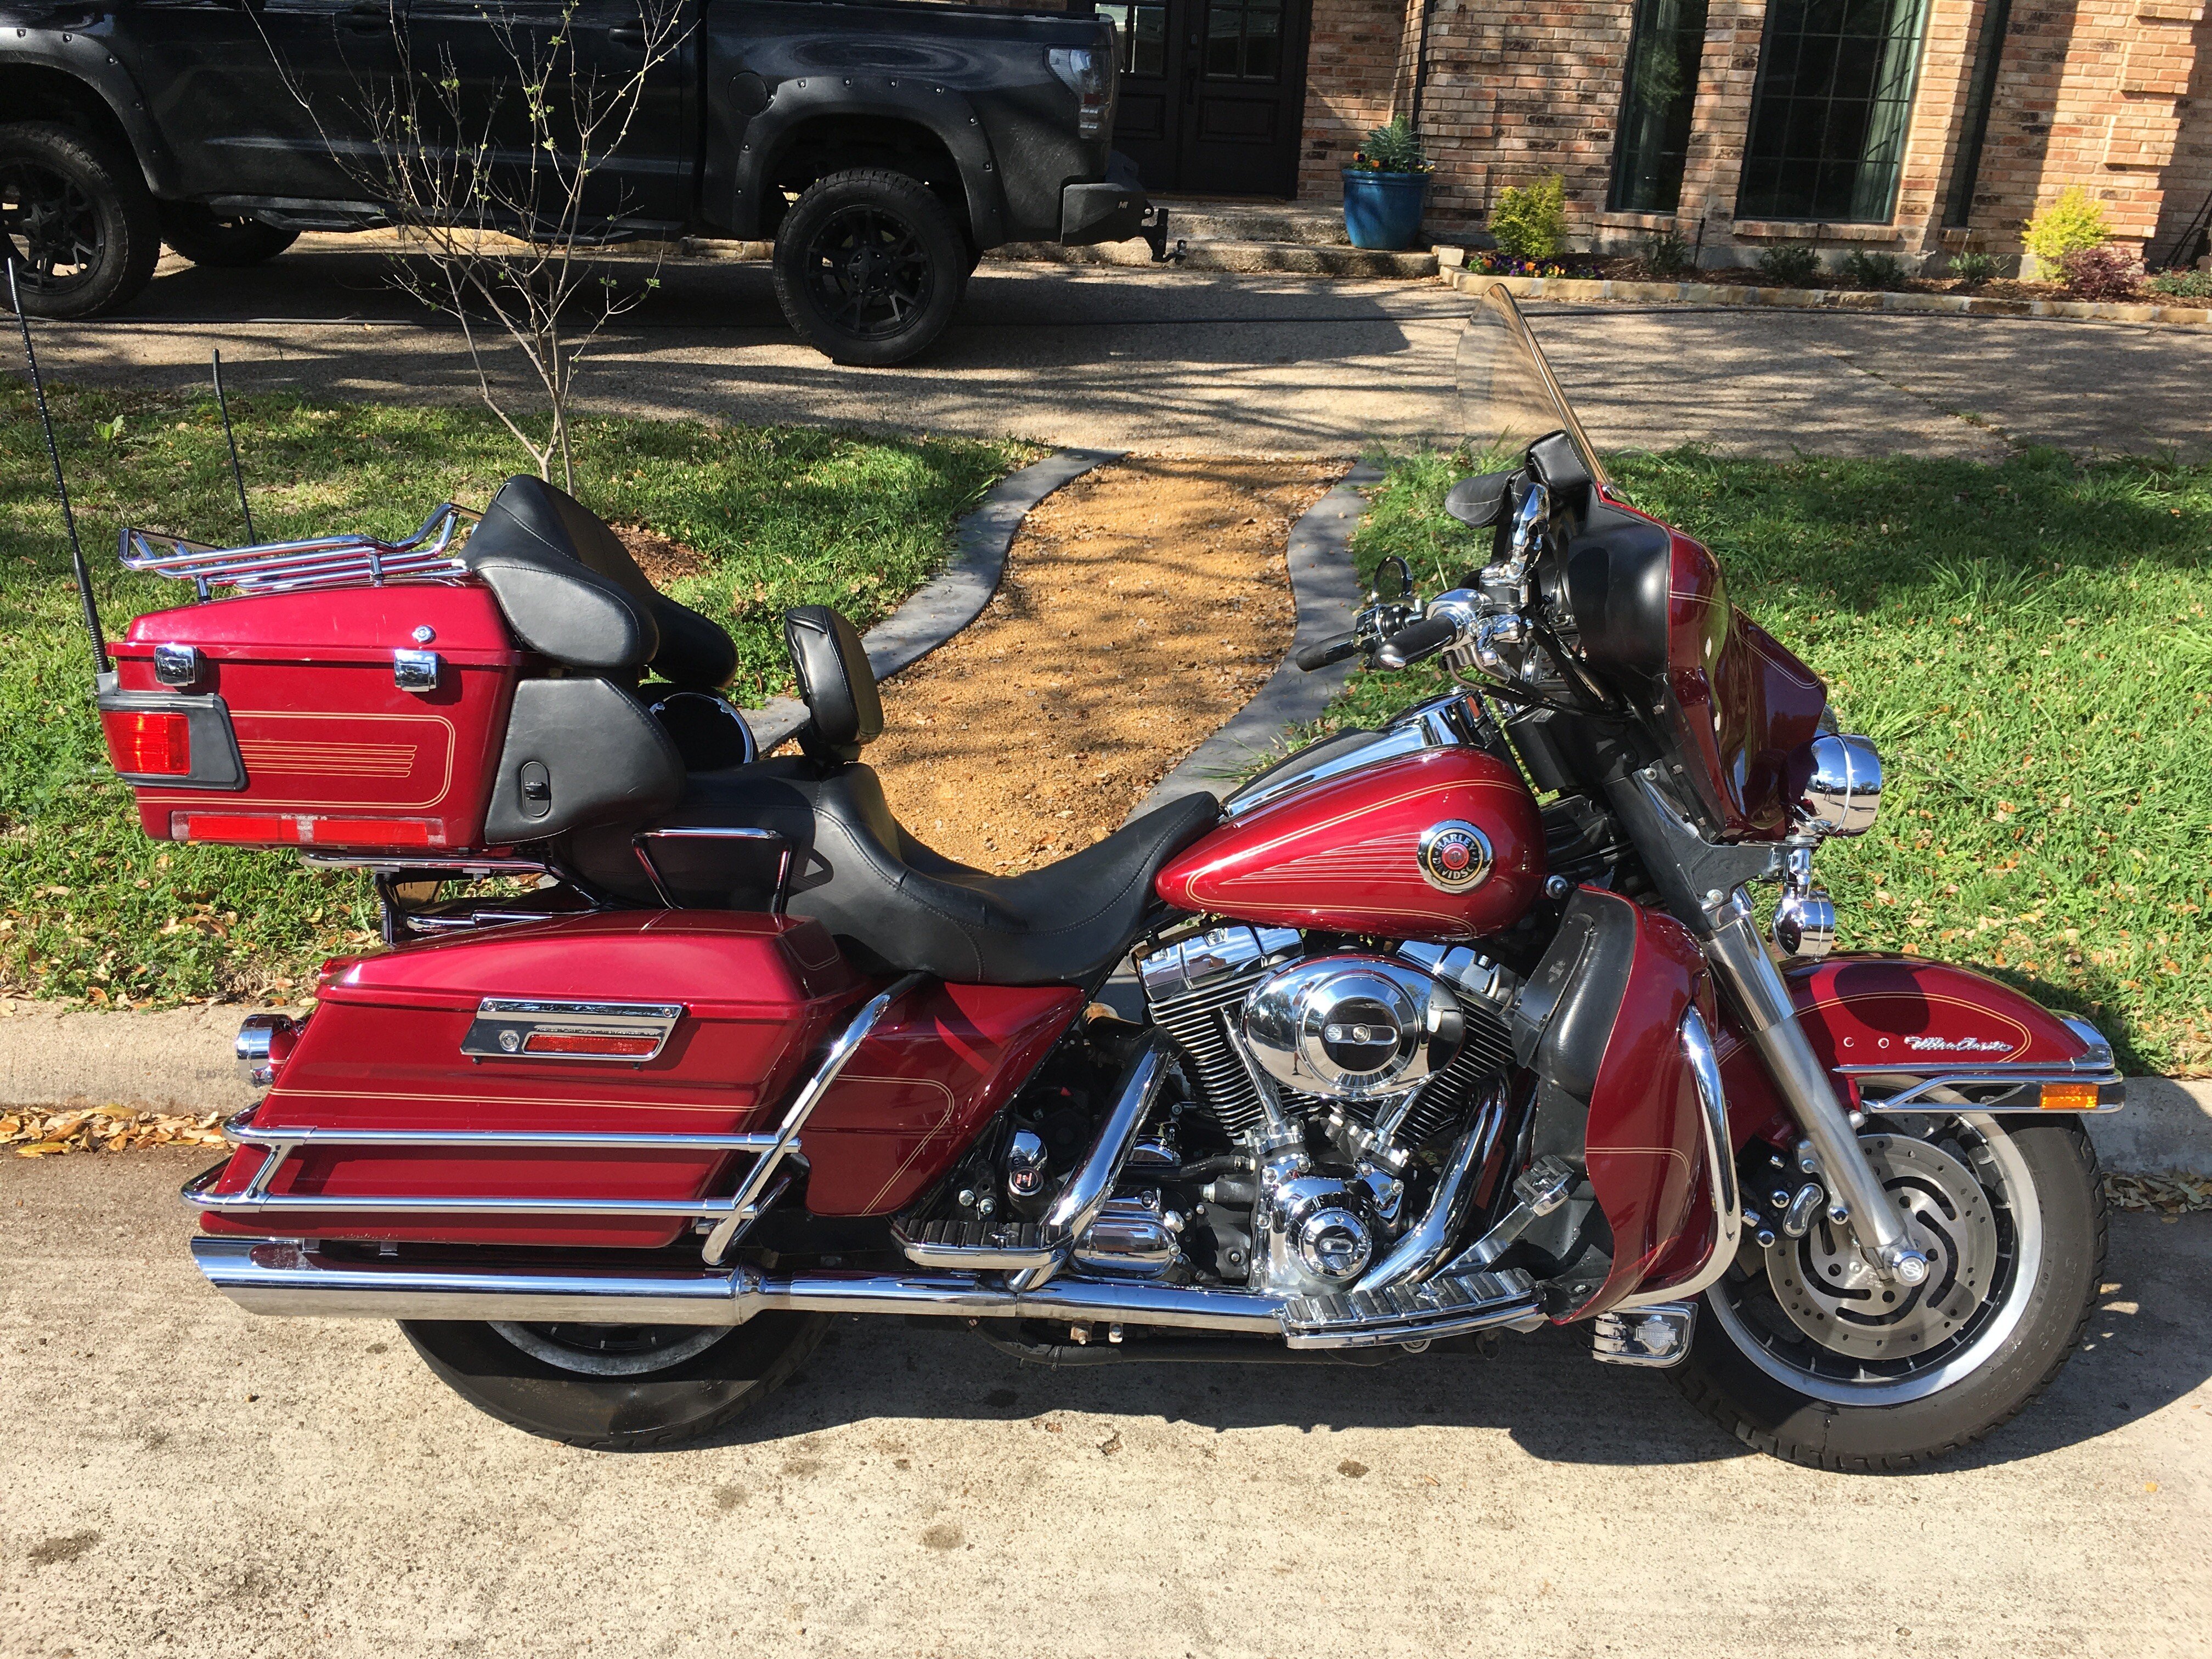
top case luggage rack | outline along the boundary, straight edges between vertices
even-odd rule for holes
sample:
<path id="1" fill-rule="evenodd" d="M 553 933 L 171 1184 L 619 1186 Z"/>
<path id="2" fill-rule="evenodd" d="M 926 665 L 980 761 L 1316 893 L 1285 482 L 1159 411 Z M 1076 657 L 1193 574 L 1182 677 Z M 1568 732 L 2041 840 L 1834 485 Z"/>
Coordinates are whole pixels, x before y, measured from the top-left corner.
<path id="1" fill-rule="evenodd" d="M 198 598 L 205 601 L 215 586 L 229 586 L 247 596 L 305 589 L 357 585 L 365 581 L 375 586 L 392 578 L 451 579 L 466 574 L 466 567 L 449 552 L 459 532 L 482 515 L 449 501 L 434 510 L 413 535 L 395 544 L 365 536 L 348 534 L 234 548 L 220 548 L 126 526 L 121 533 L 120 561 L 126 568 L 193 582 Z"/>

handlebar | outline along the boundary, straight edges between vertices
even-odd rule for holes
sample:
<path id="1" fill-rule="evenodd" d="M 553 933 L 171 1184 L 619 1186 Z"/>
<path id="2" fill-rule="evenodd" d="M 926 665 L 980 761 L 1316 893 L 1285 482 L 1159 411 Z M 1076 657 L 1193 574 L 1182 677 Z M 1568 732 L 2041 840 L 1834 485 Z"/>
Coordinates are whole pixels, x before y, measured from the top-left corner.
<path id="1" fill-rule="evenodd" d="M 1358 653 L 1362 647 L 1358 634 L 1354 631 L 1339 634 L 1305 647 L 1297 653 L 1293 659 L 1299 670 L 1312 672 L 1346 659 Z"/>
<path id="2" fill-rule="evenodd" d="M 1424 659 L 1452 644 L 1460 632 L 1457 622 L 1440 616 L 1415 621 L 1383 640 L 1377 653 L 1377 662 L 1385 668 L 1401 669 Z"/>

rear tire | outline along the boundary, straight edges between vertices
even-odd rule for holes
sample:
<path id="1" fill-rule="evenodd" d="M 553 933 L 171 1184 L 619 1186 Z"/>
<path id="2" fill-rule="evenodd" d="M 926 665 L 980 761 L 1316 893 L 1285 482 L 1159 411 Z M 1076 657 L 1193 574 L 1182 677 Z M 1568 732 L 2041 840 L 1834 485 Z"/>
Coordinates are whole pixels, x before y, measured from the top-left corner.
<path id="1" fill-rule="evenodd" d="M 966 238 L 943 203 L 924 185 L 904 174 L 874 169 L 856 169 L 828 175 L 807 187 L 777 228 L 773 269 L 777 297 L 791 325 L 817 349 L 842 365 L 881 367 L 908 362 L 934 343 L 949 322 L 963 290 L 969 260 Z"/>
<path id="2" fill-rule="evenodd" d="M 117 155 L 76 131 L 49 122 L 0 124 L 0 262 L 15 258 L 24 311 L 33 316 L 70 320 L 97 315 L 129 303 L 149 282 L 160 253 L 161 234 L 155 204 L 131 157 Z"/>
<path id="3" fill-rule="evenodd" d="M 1867 1361 L 1869 1332 L 1881 1328 L 1870 1295 L 1856 1309 L 1827 1297 L 1819 1273 L 1793 1269 L 1790 1253 L 1814 1245 L 1820 1233 L 1781 1248 L 1795 1316 L 1784 1310 L 1757 1246 L 1747 1244 L 1735 1267 L 1705 1294 L 1692 1350 L 1675 1376 L 1686 1398 L 1748 1446 L 1809 1466 L 1855 1474 L 1905 1470 L 1977 1442 L 2014 1416 L 2045 1389 L 2081 1341 L 2105 1266 L 2108 1220 L 2095 1154 L 2080 1123 L 1972 1115 L 1949 1119 L 1990 1206 L 1943 1205 L 1938 1185 L 1907 1170 L 1886 1177 L 1893 1192 L 1918 1183 L 1947 1245 L 1979 1235 L 1996 1248 L 1942 1252 L 1930 1290 L 1955 1268 L 1954 1288 L 1970 1275 L 1987 1275 L 1987 1291 L 1939 1309 L 1932 1295 L 1920 1314 L 1928 1356 Z M 1869 1146 L 1912 1119 L 1869 1121 Z M 1806 1325 L 1838 1333 L 1838 1341 L 1826 1344 L 1803 1335 Z"/>
<path id="4" fill-rule="evenodd" d="M 242 215 L 224 215 L 198 203 L 162 203 L 159 210 L 162 236 L 169 247 L 197 265 L 222 269 L 245 268 L 261 264 L 281 254 L 296 240 L 299 232 L 277 228 Z"/>
<path id="5" fill-rule="evenodd" d="M 827 1315 L 768 1311 L 734 1328 L 496 1324 L 483 1322 L 401 1322 L 401 1330 L 434 1372 L 471 1404 L 513 1427 L 572 1445 L 601 1450 L 652 1449 L 703 1436 L 740 1416 L 781 1387 L 822 1341 L 831 1322 Z"/>

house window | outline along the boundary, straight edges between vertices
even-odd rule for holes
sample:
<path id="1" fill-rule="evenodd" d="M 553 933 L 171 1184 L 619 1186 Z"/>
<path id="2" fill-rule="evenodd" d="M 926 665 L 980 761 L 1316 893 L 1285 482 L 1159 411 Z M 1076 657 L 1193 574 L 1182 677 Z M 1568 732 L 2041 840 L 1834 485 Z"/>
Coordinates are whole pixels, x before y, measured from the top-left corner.
<path id="1" fill-rule="evenodd" d="M 1115 29 L 1118 67 L 1122 72 L 1144 76 L 1164 76 L 1166 4 L 1100 3 L 1097 8 L 1097 15 L 1111 21 Z"/>
<path id="2" fill-rule="evenodd" d="M 1609 205 L 1613 211 L 1672 214 L 1678 205 L 1706 25 L 1707 0 L 1637 0 Z"/>
<path id="3" fill-rule="evenodd" d="M 1279 77 L 1282 64 L 1282 0 L 1212 0 L 1208 6 L 1203 72 L 1209 80 L 1228 79 L 1274 82 Z"/>
<path id="4" fill-rule="evenodd" d="M 1771 0 L 1767 15 L 1737 206 L 1739 218 L 1887 223 L 1893 216 L 1923 22 L 1923 0 Z"/>

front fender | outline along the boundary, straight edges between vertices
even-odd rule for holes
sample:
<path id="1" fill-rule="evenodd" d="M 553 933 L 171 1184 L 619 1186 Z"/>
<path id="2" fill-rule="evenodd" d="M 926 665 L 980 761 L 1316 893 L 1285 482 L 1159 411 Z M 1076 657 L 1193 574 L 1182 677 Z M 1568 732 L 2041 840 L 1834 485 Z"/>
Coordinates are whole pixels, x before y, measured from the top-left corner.
<path id="1" fill-rule="evenodd" d="M 744 122 L 727 164 L 726 223 L 742 235 L 755 234 L 761 226 L 769 170 L 787 137 L 807 120 L 836 116 L 874 118 L 904 123 L 925 130 L 944 144 L 959 170 L 971 234 L 978 246 L 988 248 L 1004 241 L 1004 193 L 988 139 L 969 99 L 958 91 L 933 83 L 927 77 L 811 73 L 775 82 L 758 112 Z M 720 169 L 710 161 L 707 184 L 713 198 Z"/>
<path id="2" fill-rule="evenodd" d="M 61 27 L 61 16 L 25 18 L 21 26 L 8 29 L 0 58 L 0 71 L 18 67 L 68 79 L 85 104 L 103 108 L 126 139 L 149 191 L 158 197 L 175 195 L 180 179 L 174 155 L 149 112 L 143 95 L 117 54 L 117 17 L 112 11 L 88 18 L 78 12 L 69 15 L 67 28 Z"/>
<path id="3" fill-rule="evenodd" d="M 1874 1107 L 1915 1082 L 1955 1083 L 1952 1094 L 1988 1109 L 2116 1110 L 2124 1092 L 2108 1045 L 2086 1024 L 2064 1018 L 2000 981 L 1970 969 L 1920 958 L 1853 953 L 1790 968 L 1784 973 L 1805 1035 L 1847 1107 Z M 1716 1037 L 1734 1138 L 1739 1148 L 1754 1138 L 1789 1145 L 1799 1133 L 1754 1050 L 1728 1016 Z M 2054 1078 L 2069 1087 L 2009 1088 L 2007 1079 L 2026 1086 Z"/>

